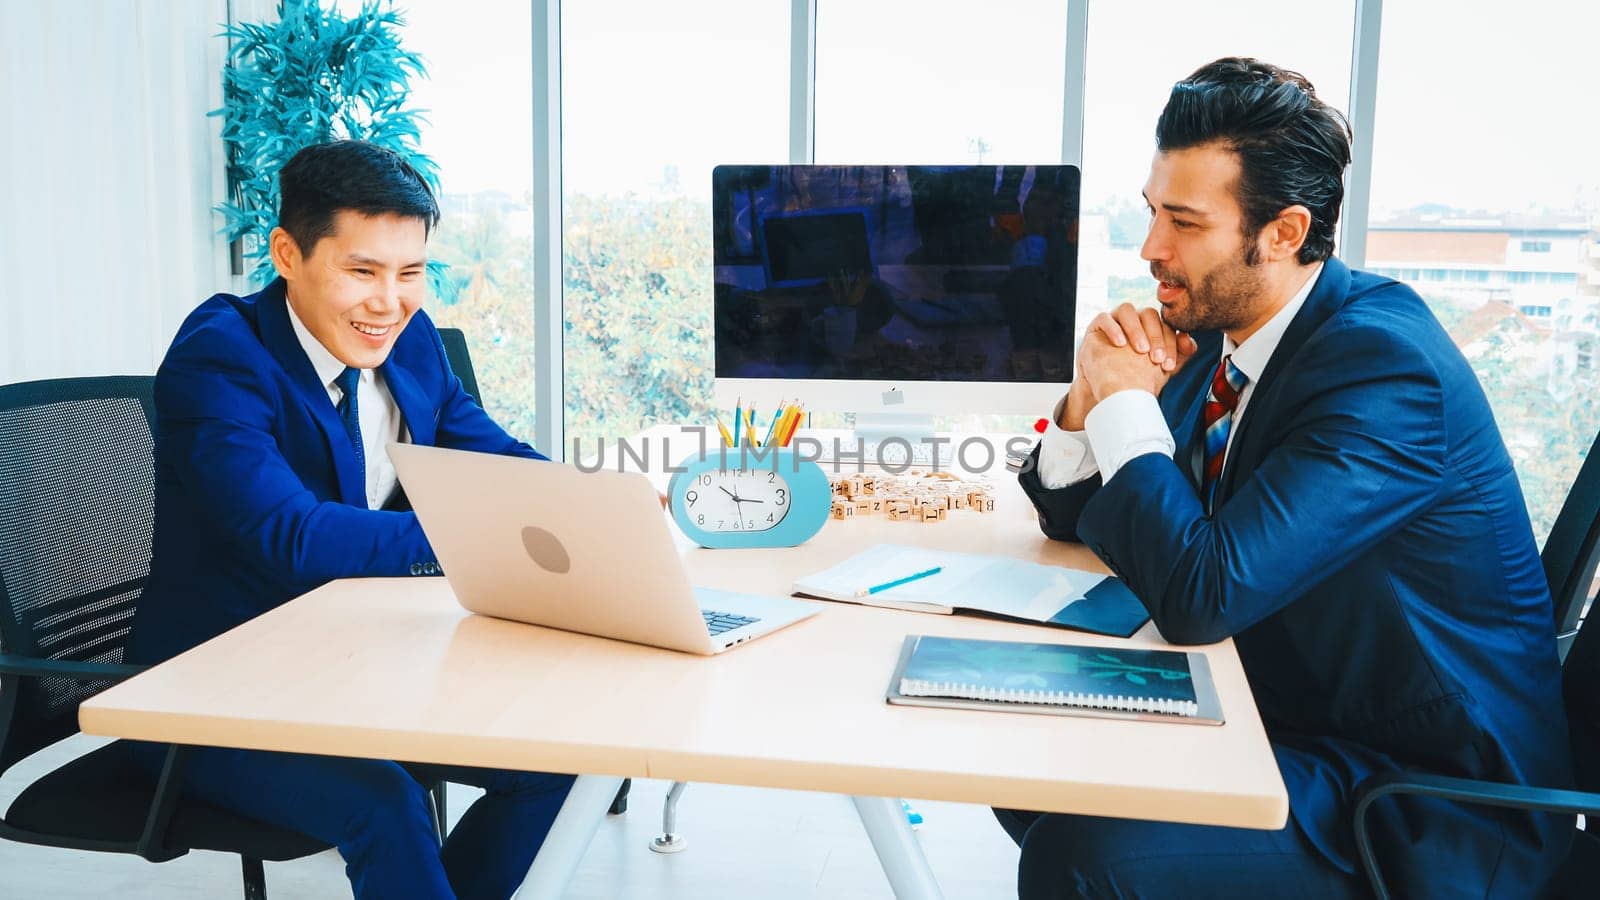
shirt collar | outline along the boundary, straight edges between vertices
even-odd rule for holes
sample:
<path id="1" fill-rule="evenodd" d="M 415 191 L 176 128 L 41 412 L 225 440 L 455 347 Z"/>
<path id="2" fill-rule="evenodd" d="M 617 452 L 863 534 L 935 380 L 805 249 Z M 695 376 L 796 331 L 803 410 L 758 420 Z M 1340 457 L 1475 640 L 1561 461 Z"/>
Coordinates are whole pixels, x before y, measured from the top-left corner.
<path id="1" fill-rule="evenodd" d="M 1305 302 L 1320 276 L 1323 266 L 1319 263 L 1288 303 L 1242 344 L 1235 344 L 1231 338 L 1224 334 L 1222 352 L 1224 356 L 1231 356 L 1231 363 L 1253 383 L 1260 378 L 1289 325 Z"/>
<path id="2" fill-rule="evenodd" d="M 299 318 L 293 307 L 285 298 L 285 302 L 291 325 L 305 353 L 325 388 L 331 388 L 338 377 L 347 366 L 340 361 L 312 334 Z M 371 370 L 361 370 L 360 378 L 365 381 L 371 378 Z"/>

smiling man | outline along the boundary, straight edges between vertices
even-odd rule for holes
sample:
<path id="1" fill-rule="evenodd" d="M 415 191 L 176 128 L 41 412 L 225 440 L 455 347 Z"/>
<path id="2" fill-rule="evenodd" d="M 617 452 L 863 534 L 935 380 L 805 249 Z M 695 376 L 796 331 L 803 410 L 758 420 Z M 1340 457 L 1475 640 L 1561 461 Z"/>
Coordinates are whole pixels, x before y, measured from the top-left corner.
<path id="1" fill-rule="evenodd" d="M 156 502 L 151 570 L 133 625 L 131 662 L 158 663 L 337 577 L 438 575 L 433 552 L 397 483 L 385 446 L 398 441 L 544 459 L 501 429 L 470 399 L 449 367 L 437 331 L 421 309 L 426 291 L 427 240 L 440 215 L 433 194 L 419 174 L 396 154 L 366 143 L 348 141 L 304 148 L 281 171 L 279 225 L 268 238 L 278 278 L 251 296 L 215 295 L 186 319 L 157 373 Z M 190 753 L 183 789 L 191 796 L 337 845 L 357 898 L 507 898 L 519 885 L 572 784 L 572 777 L 198 747 Z M 452 780 L 486 788 L 439 849 L 420 780 Z M 143 744 L 138 757 L 152 773 L 160 768 L 165 748 Z"/>
<path id="2" fill-rule="evenodd" d="M 1368 776 L 1401 770 L 1563 787 L 1571 778 L 1550 598 L 1512 463 L 1471 368 L 1418 296 L 1402 283 L 1349 269 L 1331 254 L 1350 152 L 1348 127 L 1300 75 L 1253 60 L 1223 58 L 1175 85 L 1157 126 L 1158 147 L 1144 191 L 1153 218 L 1142 252 L 1157 282 L 1158 309 L 1121 308 L 1092 322 L 1079 353 L 1077 374 L 1022 481 L 1050 538 L 1082 541 L 1131 585 L 1165 639 L 1183 645 L 1234 639 L 1288 791 L 1288 827 L 1272 832 L 998 810 L 1001 822 L 1022 847 L 1019 887 L 1023 897 L 1358 897 L 1366 894 L 1353 851 L 1350 799 Z M 1571 841 L 1572 818 L 1390 797 L 1375 804 L 1377 853 L 1396 897 L 1536 897 Z"/>

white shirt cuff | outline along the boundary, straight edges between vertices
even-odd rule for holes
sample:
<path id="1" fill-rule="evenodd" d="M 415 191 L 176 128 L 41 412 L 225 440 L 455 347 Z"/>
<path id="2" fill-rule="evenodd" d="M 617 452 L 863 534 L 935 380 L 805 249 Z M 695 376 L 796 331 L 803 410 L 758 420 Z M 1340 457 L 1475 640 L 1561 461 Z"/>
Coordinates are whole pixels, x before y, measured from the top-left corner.
<path id="1" fill-rule="evenodd" d="M 1066 431 L 1057 425 L 1066 401 L 1064 396 L 1053 411 L 1041 440 L 1037 466 L 1041 484 L 1044 488 L 1054 490 L 1082 482 L 1090 478 L 1099 471 L 1094 453 L 1084 431 Z"/>
<path id="2" fill-rule="evenodd" d="M 1123 465 L 1140 455 L 1156 452 L 1171 458 L 1175 450 L 1175 444 L 1155 396 L 1147 391 L 1129 389 L 1120 391 L 1100 401 L 1088 414 L 1085 421 L 1085 431 L 1104 483 L 1109 482 Z"/>

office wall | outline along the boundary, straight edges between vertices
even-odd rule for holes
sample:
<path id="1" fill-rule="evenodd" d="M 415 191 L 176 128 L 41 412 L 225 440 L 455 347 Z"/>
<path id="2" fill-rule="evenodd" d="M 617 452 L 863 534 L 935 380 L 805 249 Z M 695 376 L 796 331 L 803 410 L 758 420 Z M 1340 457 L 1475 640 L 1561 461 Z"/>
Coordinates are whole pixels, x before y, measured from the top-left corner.
<path id="1" fill-rule="evenodd" d="M 221 104 L 219 74 L 226 45 L 216 36 L 227 17 L 227 0 L 0 0 L 0 383 L 60 376 L 152 372 L 186 312 L 206 296 L 229 285 L 225 245 L 215 233 L 220 221 L 210 210 L 223 196 L 222 154 L 217 122 L 205 113 Z"/>

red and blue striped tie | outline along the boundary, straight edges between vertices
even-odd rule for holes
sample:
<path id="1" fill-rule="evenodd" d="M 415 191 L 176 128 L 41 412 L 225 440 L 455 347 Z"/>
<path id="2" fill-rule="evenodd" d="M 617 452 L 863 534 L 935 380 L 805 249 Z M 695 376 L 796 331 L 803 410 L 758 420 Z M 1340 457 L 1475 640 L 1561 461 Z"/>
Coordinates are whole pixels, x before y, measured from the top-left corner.
<path id="1" fill-rule="evenodd" d="M 1214 510 L 1215 494 L 1223 467 L 1233 413 L 1237 408 L 1240 395 L 1249 380 L 1231 361 L 1231 355 L 1222 358 L 1213 377 L 1202 411 L 1205 459 L 1202 475 L 1201 495 L 1208 515 Z"/>

